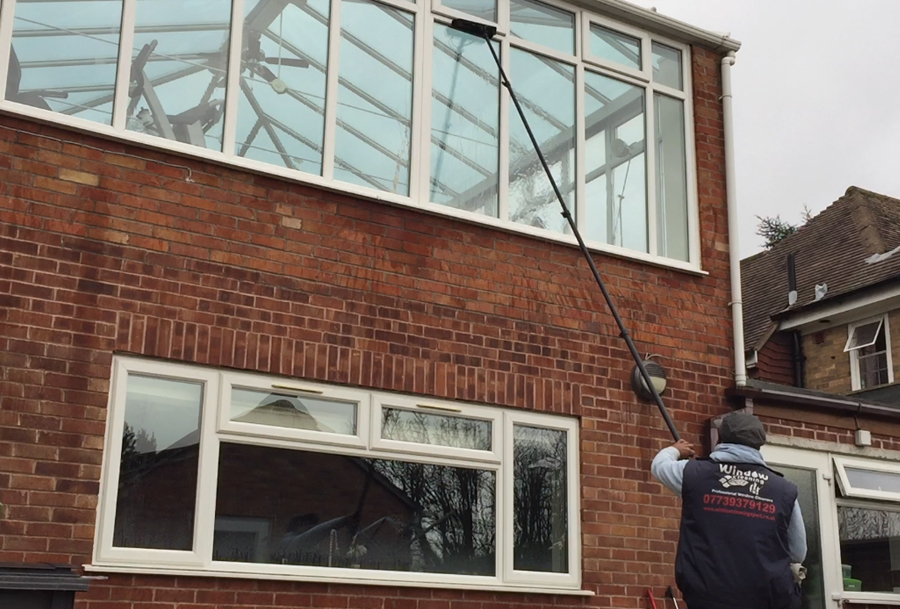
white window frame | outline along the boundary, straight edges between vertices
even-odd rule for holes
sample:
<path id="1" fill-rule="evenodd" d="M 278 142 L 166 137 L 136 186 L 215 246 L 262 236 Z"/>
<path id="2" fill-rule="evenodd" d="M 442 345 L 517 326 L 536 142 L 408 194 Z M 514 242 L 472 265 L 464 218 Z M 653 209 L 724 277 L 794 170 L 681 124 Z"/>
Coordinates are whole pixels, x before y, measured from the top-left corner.
<path id="1" fill-rule="evenodd" d="M 580 480 L 579 475 L 579 425 L 575 418 L 392 394 L 385 392 L 336 386 L 116 355 L 114 359 L 93 561 L 87 568 L 94 571 L 174 574 L 351 583 L 360 583 L 573 594 L 584 594 L 581 588 Z M 468 467 L 496 472 L 496 560 L 494 576 L 478 576 L 414 572 L 398 572 L 297 565 L 213 561 L 213 543 L 217 520 L 216 513 L 219 449 L 222 442 L 377 458 L 405 460 L 451 466 Z M 191 552 L 114 547 L 113 541 L 127 381 L 132 374 L 198 382 L 204 386 L 193 546 Z M 519 424 L 562 430 L 567 434 L 567 465 L 568 573 L 525 572 L 513 570 L 513 426 Z M 322 391 L 322 396 L 356 396 L 359 404 L 357 429 L 360 445 L 338 434 L 289 429 L 267 430 L 264 425 L 229 422 L 231 385 L 281 391 L 284 384 Z M 385 406 L 420 409 L 419 404 L 427 405 L 424 412 L 490 420 L 492 427 L 492 452 L 382 440 L 380 434 L 381 409 Z M 260 532 L 241 522 L 235 530 Z"/>
<path id="2" fill-rule="evenodd" d="M 365 393 L 331 385 L 301 381 L 290 381 L 267 376 L 241 373 L 222 373 L 221 378 L 221 404 L 231 404 L 232 389 L 236 388 L 263 392 L 267 391 L 297 397 L 316 397 L 338 401 L 355 403 L 357 410 L 357 429 L 354 435 L 284 428 L 262 424 L 231 421 L 229 409 L 223 406 L 218 411 L 217 431 L 235 435 L 292 440 L 366 448 L 366 442 L 361 430 L 367 429 L 370 412 L 370 396 Z"/>
<path id="3" fill-rule="evenodd" d="M 886 496 L 875 497 L 862 494 L 876 492 L 863 489 L 855 490 L 855 498 L 847 499 L 837 497 L 837 491 L 846 481 L 839 480 L 843 474 L 841 466 L 848 465 L 879 471 L 889 471 L 900 474 L 900 462 L 847 456 L 822 450 L 803 449 L 767 444 L 761 450 L 768 464 L 777 470 L 779 465 L 814 470 L 817 474 L 817 495 L 822 553 L 825 602 L 835 602 L 838 608 L 843 602 L 877 605 L 900 606 L 900 593 L 880 592 L 860 592 L 844 591 L 837 509 L 841 504 L 879 509 L 900 510 L 900 497 L 892 494 L 891 503 L 886 503 Z"/>
<path id="4" fill-rule="evenodd" d="M 545 4 L 574 14 L 575 55 L 570 55 L 510 36 L 509 0 L 498 0 L 498 32 L 494 40 L 499 43 L 504 70 L 509 70 L 509 47 L 521 48 L 576 65 L 576 204 L 573 210 L 580 231 L 585 232 L 584 137 L 584 69 L 590 69 L 646 87 L 647 197 L 647 253 L 597 241 L 586 242 L 594 250 L 689 272 L 702 273 L 692 94 L 690 46 L 628 25 L 561 0 L 544 0 Z M 490 217 L 429 202 L 431 111 L 431 69 L 433 53 L 433 23 L 457 17 L 483 21 L 440 5 L 440 0 L 377 0 L 415 17 L 413 73 L 412 135 L 410 139 L 409 196 L 334 180 L 338 77 L 340 68 L 341 0 L 332 0 L 328 44 L 329 68 L 326 77 L 325 129 L 321 176 L 241 157 L 235 153 L 240 73 L 233 69 L 228 71 L 223 132 L 223 151 L 210 150 L 127 130 L 125 115 L 137 0 L 123 0 L 123 16 L 112 122 L 111 126 L 0 99 L 0 111 L 49 122 L 146 147 L 226 164 L 369 199 L 388 202 L 573 245 L 575 236 L 509 221 L 505 195 L 508 189 L 509 113 L 511 108 L 508 91 L 500 86 L 499 131 L 499 218 Z M 657 254 L 655 146 L 653 142 L 653 91 L 684 100 L 688 236 L 688 261 L 666 258 Z M 637 72 L 589 56 L 589 29 L 592 22 L 642 39 L 642 70 Z M 682 51 L 683 91 L 678 91 L 652 82 L 652 45 L 653 40 Z M 0 14 L 0 96 L 4 95 L 16 0 L 4 0 Z M 240 62 L 245 0 L 233 0 L 229 66 Z"/>
<path id="5" fill-rule="evenodd" d="M 874 345 L 880 333 L 884 332 L 888 380 L 888 384 L 894 383 L 894 375 L 891 350 L 891 343 L 889 315 L 886 313 L 880 316 L 855 322 L 848 325 L 848 338 L 844 348 L 844 352 L 849 352 L 851 376 L 851 386 L 854 391 L 862 389 L 861 376 L 859 364 L 859 349 Z M 879 331 L 875 334 L 875 338 L 871 343 L 850 347 L 856 328 L 867 325 L 879 322 Z"/>
<path id="6" fill-rule="evenodd" d="M 840 489 L 843 495 L 847 497 L 880 500 L 885 501 L 900 502 L 900 492 L 880 491 L 873 489 L 860 488 L 852 486 L 845 468 L 869 470 L 875 472 L 882 472 L 900 475 L 900 464 L 885 462 L 834 456 L 834 463 Z"/>

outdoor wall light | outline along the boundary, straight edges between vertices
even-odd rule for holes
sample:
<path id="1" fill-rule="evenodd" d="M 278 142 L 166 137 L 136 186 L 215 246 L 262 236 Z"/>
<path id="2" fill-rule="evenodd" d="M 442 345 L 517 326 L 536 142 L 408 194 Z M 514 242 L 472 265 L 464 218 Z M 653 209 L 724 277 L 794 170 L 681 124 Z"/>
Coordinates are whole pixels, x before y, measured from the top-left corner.
<path id="1" fill-rule="evenodd" d="M 646 369 L 657 392 L 662 395 L 666 389 L 667 381 L 665 370 L 660 364 L 652 360 L 650 354 L 644 358 L 643 362 Z M 640 398 L 644 400 L 650 401 L 654 399 L 650 390 L 647 386 L 636 364 L 632 370 L 631 377 L 632 387 L 636 395 Z"/>

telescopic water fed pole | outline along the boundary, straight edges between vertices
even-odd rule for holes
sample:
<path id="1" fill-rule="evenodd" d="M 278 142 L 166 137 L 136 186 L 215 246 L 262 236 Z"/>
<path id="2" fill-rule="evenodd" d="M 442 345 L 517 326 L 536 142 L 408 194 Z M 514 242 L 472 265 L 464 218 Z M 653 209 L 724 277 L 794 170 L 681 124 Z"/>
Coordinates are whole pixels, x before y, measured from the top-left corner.
<path id="1" fill-rule="evenodd" d="M 461 19 L 453 19 L 451 24 L 452 28 L 484 39 L 499 69 L 502 85 L 507 89 L 556 196 L 562 208 L 562 215 L 567 221 L 599 287 L 614 319 L 619 328 L 621 337 L 625 342 L 638 368 L 642 378 L 653 398 L 669 430 L 676 441 L 680 441 L 680 436 L 632 340 L 598 271 L 559 189 L 516 96 L 512 86 L 503 69 L 500 60 L 491 41 L 496 32 L 496 27 Z"/>

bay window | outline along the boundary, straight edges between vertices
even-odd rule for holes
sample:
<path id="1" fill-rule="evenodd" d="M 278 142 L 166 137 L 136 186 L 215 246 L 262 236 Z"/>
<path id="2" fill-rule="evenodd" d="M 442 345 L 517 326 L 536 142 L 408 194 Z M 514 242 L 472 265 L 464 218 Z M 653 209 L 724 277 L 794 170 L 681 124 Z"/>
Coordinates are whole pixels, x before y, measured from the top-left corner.
<path id="1" fill-rule="evenodd" d="M 0 11 L 0 82 L 5 82 L 0 108 L 188 154 L 571 243 L 570 230 L 484 40 L 450 28 L 451 18 L 462 17 L 495 25 L 499 31 L 491 43 L 503 63 L 568 206 L 591 247 L 689 269 L 700 268 L 694 161 L 689 47 L 556 0 L 5 0 Z"/>
<path id="2" fill-rule="evenodd" d="M 577 427 L 573 419 L 219 370 L 119 357 L 115 358 L 109 422 L 93 569 L 298 578 L 311 580 L 443 585 L 472 588 L 578 590 L 580 566 Z"/>

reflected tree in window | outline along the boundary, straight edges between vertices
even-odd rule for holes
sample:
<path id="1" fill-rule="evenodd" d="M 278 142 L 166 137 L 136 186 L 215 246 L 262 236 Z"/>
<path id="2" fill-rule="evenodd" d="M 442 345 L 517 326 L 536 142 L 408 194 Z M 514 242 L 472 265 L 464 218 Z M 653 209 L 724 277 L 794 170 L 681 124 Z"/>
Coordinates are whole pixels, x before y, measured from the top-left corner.
<path id="1" fill-rule="evenodd" d="M 459 467 L 356 457 L 225 443 L 221 444 L 216 520 L 233 524 L 216 530 L 214 558 L 221 561 L 258 562 L 383 570 L 490 575 L 495 573 L 495 494 L 496 476 L 494 472 Z M 264 551 L 260 552 L 260 536 L 235 537 L 233 522 L 266 522 L 265 529 L 273 532 Z"/>
<path id="2" fill-rule="evenodd" d="M 568 572 L 568 534 L 566 472 L 567 468 L 567 450 L 566 433 L 562 431 L 517 425 L 514 429 L 514 566 L 516 570 L 551 572 Z"/>
<path id="3" fill-rule="evenodd" d="M 385 407 L 382 411 L 382 435 L 384 439 L 480 450 L 491 450 L 491 422 L 460 417 L 439 415 Z"/>

